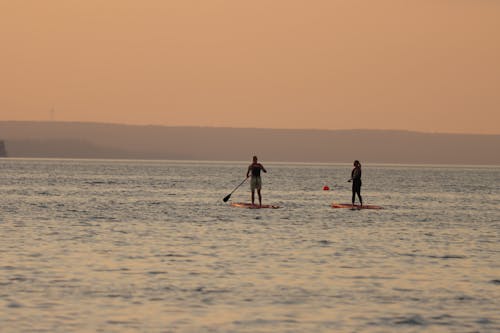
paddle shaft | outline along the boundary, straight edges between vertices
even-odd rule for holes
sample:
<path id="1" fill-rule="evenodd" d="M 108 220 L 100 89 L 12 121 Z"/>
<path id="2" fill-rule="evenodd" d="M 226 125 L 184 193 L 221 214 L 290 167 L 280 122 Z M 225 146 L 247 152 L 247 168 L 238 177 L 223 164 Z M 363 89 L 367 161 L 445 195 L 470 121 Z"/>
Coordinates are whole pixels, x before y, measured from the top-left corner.
<path id="1" fill-rule="evenodd" d="M 246 177 L 235 189 L 222 200 L 225 202 L 227 202 L 232 194 L 242 185 L 243 185 L 243 183 L 250 177 Z"/>

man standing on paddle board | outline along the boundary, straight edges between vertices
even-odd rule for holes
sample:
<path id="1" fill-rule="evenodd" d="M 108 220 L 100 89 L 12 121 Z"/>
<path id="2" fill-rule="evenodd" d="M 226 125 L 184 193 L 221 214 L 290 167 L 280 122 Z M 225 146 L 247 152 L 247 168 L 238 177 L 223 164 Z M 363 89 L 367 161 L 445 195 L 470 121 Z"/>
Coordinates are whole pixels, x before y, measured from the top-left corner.
<path id="1" fill-rule="evenodd" d="M 255 191 L 256 189 L 258 194 L 259 200 L 259 206 L 262 206 L 262 200 L 261 191 L 262 183 L 260 174 L 261 170 L 267 173 L 266 169 L 264 168 L 262 164 L 258 163 L 258 159 L 257 156 L 253 156 L 253 160 L 252 164 L 248 166 L 246 177 L 248 178 L 251 174 L 251 180 L 250 184 L 251 190 L 251 199 L 252 205 L 254 205 L 255 197 Z"/>
<path id="2" fill-rule="evenodd" d="M 351 173 L 351 179 L 349 179 L 349 182 L 353 181 L 352 182 L 352 204 L 354 207 L 356 193 L 358 197 L 360 202 L 361 207 L 363 204 L 361 194 L 360 194 L 362 182 L 361 181 L 361 165 L 359 161 L 355 159 L 354 163 L 354 167 Z"/>

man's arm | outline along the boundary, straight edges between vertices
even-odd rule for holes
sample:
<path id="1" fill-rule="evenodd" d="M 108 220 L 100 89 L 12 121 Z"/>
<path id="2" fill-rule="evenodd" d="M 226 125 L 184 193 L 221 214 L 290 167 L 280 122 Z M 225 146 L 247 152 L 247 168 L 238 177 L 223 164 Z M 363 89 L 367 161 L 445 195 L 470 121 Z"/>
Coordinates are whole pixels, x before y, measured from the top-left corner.
<path id="1" fill-rule="evenodd" d="M 248 178 L 250 173 L 251 167 L 250 165 L 247 170 L 246 177 Z"/>
<path id="2" fill-rule="evenodd" d="M 267 172 L 267 171 L 261 163 L 260 167 L 261 165 L 262 172 L 263 170 L 266 174 Z"/>

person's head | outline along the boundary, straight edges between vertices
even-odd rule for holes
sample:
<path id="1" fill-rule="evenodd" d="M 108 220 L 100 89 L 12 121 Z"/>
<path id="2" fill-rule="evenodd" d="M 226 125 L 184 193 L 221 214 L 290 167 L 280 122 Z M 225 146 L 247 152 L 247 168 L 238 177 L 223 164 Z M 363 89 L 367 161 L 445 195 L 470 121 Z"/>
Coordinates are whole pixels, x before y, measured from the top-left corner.
<path id="1" fill-rule="evenodd" d="M 253 162 L 256 163 L 257 163 L 258 159 L 257 156 L 253 156 Z"/>
<path id="2" fill-rule="evenodd" d="M 359 161 L 357 160 L 355 160 L 353 164 L 355 167 L 361 167 L 361 165 Z"/>

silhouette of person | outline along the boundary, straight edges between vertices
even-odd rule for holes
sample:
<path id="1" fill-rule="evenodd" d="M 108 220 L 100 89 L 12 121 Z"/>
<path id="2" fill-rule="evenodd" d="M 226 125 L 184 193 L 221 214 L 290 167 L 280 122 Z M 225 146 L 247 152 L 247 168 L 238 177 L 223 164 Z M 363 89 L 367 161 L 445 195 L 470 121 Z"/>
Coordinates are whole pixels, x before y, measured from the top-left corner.
<path id="1" fill-rule="evenodd" d="M 361 169 L 361 165 L 359 161 L 355 160 L 353 164 L 355 166 L 354 167 L 351 173 L 351 177 L 349 180 L 350 183 L 352 180 L 352 203 L 354 207 L 355 201 L 355 196 L 357 195 L 359 199 L 361 207 L 363 204 L 362 198 L 360 193 L 362 184 L 361 179 L 362 172 Z"/>
<path id="2" fill-rule="evenodd" d="M 250 184 L 251 190 L 251 199 L 252 205 L 255 205 L 254 200 L 255 202 L 255 190 L 257 190 L 259 201 L 259 207 L 263 206 L 262 205 L 262 200 L 261 191 L 262 185 L 261 174 L 261 170 L 267 174 L 267 171 L 262 164 L 258 163 L 258 159 L 257 156 L 253 156 L 253 162 L 248 166 L 246 177 L 248 178 L 251 174 L 251 180 Z"/>

